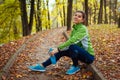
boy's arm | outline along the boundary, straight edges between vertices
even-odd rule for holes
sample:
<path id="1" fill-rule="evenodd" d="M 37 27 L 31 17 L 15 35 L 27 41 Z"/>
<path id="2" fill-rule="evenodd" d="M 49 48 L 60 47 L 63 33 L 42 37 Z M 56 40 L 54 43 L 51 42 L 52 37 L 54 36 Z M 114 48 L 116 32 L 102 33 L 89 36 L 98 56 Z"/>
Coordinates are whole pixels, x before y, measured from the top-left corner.
<path id="1" fill-rule="evenodd" d="M 78 29 L 76 33 L 65 42 L 58 47 L 60 51 L 61 50 L 65 48 L 68 47 L 72 44 L 74 44 L 80 41 L 85 37 L 87 36 L 87 30 L 85 28 L 81 28 L 79 29 Z"/>

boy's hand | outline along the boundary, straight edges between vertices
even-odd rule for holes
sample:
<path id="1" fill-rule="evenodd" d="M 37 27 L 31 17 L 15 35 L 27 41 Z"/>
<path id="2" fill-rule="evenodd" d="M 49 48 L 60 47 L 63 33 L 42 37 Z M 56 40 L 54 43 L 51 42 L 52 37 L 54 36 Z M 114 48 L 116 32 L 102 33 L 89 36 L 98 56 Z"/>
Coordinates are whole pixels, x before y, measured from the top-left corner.
<path id="1" fill-rule="evenodd" d="M 51 57 L 52 56 L 59 51 L 58 50 L 57 48 L 53 48 L 53 50 L 54 51 L 50 52 Z"/>

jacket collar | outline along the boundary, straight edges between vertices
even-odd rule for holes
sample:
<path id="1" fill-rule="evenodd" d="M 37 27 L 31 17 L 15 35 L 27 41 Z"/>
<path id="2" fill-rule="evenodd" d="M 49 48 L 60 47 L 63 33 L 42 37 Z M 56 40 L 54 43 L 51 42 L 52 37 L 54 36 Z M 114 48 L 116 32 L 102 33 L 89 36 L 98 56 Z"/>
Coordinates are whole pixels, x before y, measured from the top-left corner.
<path id="1" fill-rule="evenodd" d="M 77 26 L 82 26 L 82 23 L 78 23 L 80 24 L 75 24 L 74 23 L 73 28 L 76 29 L 79 27 Z"/>

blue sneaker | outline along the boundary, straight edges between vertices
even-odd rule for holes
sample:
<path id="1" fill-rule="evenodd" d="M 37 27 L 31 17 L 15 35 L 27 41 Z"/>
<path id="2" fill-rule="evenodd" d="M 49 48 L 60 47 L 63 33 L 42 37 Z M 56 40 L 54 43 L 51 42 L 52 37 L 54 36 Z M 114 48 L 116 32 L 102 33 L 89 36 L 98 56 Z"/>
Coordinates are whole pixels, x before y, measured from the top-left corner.
<path id="1" fill-rule="evenodd" d="M 70 69 L 67 70 L 66 74 L 70 74 L 68 75 L 74 74 L 80 70 L 80 67 L 76 66 L 71 66 Z"/>
<path id="2" fill-rule="evenodd" d="M 29 66 L 28 68 L 33 71 L 38 71 L 43 72 L 47 70 L 42 66 L 39 64 L 34 65 L 36 66 Z"/>

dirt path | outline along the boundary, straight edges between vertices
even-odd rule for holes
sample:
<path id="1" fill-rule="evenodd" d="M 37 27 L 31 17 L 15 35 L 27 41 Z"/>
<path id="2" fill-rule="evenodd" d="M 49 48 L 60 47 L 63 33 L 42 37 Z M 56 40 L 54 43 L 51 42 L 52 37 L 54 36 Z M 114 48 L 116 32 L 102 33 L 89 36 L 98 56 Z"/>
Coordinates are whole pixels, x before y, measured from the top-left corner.
<path id="1" fill-rule="evenodd" d="M 33 65 L 37 63 L 40 63 L 44 61 L 49 57 L 48 53 L 47 53 L 50 47 L 56 47 L 65 40 L 64 39 L 62 32 L 65 31 L 65 28 L 57 28 L 59 29 L 54 29 L 42 32 L 43 33 L 39 33 L 39 37 L 35 38 L 34 40 L 29 42 L 28 44 L 27 42 L 27 47 L 22 51 L 16 60 L 13 66 L 14 67 L 11 67 L 9 75 L 8 80 L 90 80 L 88 73 L 86 77 L 86 73 L 82 72 L 84 71 L 82 70 L 79 72 L 73 75 L 66 75 L 65 73 L 66 71 L 69 67 L 71 63 L 71 60 L 68 58 L 64 57 L 59 60 L 56 65 L 51 65 L 47 67 L 47 71 L 43 73 L 41 72 L 34 72 L 29 70 L 28 67 L 28 66 Z M 91 75 L 90 71 L 89 74 Z"/>

